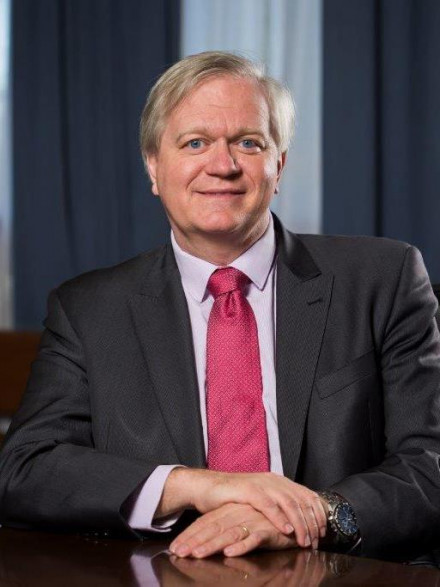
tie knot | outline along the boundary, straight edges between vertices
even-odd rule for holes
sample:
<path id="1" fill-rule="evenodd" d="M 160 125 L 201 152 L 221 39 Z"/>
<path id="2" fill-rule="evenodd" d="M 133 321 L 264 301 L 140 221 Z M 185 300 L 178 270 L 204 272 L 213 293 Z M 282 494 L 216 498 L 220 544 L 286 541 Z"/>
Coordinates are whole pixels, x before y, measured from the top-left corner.
<path id="1" fill-rule="evenodd" d="M 207 286 L 210 293 L 216 298 L 221 295 L 238 289 L 242 290 L 250 281 L 248 277 L 241 271 L 232 267 L 226 267 L 214 271 L 209 280 Z"/>

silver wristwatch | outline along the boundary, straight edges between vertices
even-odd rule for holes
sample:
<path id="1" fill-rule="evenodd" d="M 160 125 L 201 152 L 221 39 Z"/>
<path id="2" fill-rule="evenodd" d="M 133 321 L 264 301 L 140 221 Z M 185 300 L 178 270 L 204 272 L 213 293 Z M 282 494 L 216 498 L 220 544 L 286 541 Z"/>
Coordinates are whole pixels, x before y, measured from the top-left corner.
<path id="1" fill-rule="evenodd" d="M 357 542 L 360 536 L 359 528 L 357 524 L 356 515 L 352 507 L 347 500 L 337 493 L 323 491 L 317 493 L 328 503 L 328 520 L 329 538 L 333 544 L 338 544 L 343 543 L 348 546 Z"/>

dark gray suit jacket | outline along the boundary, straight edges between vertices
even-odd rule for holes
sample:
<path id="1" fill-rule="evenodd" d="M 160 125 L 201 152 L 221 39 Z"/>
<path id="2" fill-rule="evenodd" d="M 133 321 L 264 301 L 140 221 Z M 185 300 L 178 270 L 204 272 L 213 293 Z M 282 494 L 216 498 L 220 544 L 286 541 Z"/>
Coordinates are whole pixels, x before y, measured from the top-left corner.
<path id="1" fill-rule="evenodd" d="M 314 489 L 334 488 L 354 505 L 363 537 L 363 553 L 372 556 L 409 556 L 430 547 L 440 534 L 440 338 L 434 317 L 437 305 L 419 252 L 408 245 L 390 240 L 359 237 L 293 236 L 276 221 L 278 244 L 277 278 L 276 357 L 278 427 L 285 475 Z M 3 448 L 0 466 L 0 522 L 8 525 L 26 527 L 52 526 L 115 532 L 130 532 L 120 511 L 123 503 L 159 464 L 181 463 L 191 467 L 205 467 L 205 462 L 194 357 L 188 311 L 172 249 L 169 245 L 112 268 L 96 271 L 67 282 L 51 294 L 46 328 L 24 399 Z"/>

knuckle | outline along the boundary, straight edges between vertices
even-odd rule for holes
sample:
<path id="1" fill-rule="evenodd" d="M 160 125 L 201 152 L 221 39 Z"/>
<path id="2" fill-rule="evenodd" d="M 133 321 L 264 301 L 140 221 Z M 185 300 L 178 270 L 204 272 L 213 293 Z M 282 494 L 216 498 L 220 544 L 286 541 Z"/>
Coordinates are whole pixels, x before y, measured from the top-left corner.
<path id="1" fill-rule="evenodd" d="M 291 539 L 290 539 L 283 535 L 278 533 L 272 539 L 272 544 L 277 548 L 281 548 L 285 546 L 287 546 L 291 543 Z"/>
<path id="2" fill-rule="evenodd" d="M 266 495 L 263 495 L 260 502 L 262 508 L 267 509 L 276 510 L 280 509 L 277 503 L 270 497 Z"/>
<path id="3" fill-rule="evenodd" d="M 314 527 L 318 527 L 318 523 L 314 508 L 310 506 L 305 507 L 305 512 L 308 520 L 309 526 L 311 523 Z"/>
<path id="4" fill-rule="evenodd" d="M 190 549 L 194 548 L 198 546 L 202 543 L 202 541 L 197 539 L 197 537 L 190 537 L 192 538 L 188 538 L 185 542 L 187 544 Z"/>
<path id="5" fill-rule="evenodd" d="M 224 530 L 223 525 L 218 522 L 211 522 L 207 528 L 206 529 L 209 533 L 215 536 L 218 536 L 219 534 L 223 534 Z"/>
<path id="6" fill-rule="evenodd" d="M 241 489 L 245 492 L 248 491 L 255 491 L 256 487 L 255 483 L 251 480 L 250 480 L 247 479 L 242 481 Z"/>
<path id="7" fill-rule="evenodd" d="M 236 542 L 238 542 L 242 540 L 243 538 L 243 532 L 242 528 L 238 527 L 234 527 L 236 528 L 232 528 L 230 532 L 231 536 L 232 539 Z"/>
<path id="8" fill-rule="evenodd" d="M 296 499 L 292 497 L 287 497 L 284 503 L 285 507 L 289 508 L 290 509 L 296 509 L 300 506 L 299 505 Z"/>
<path id="9" fill-rule="evenodd" d="M 217 521 L 212 521 L 209 528 L 213 533 L 217 534 L 221 534 L 223 532 L 223 528 L 221 524 Z"/>
<path id="10" fill-rule="evenodd" d="M 254 532 L 253 532 L 249 539 L 252 540 L 253 546 L 254 549 L 264 543 L 267 537 L 267 532 L 266 532 L 262 530 L 258 530 Z"/>

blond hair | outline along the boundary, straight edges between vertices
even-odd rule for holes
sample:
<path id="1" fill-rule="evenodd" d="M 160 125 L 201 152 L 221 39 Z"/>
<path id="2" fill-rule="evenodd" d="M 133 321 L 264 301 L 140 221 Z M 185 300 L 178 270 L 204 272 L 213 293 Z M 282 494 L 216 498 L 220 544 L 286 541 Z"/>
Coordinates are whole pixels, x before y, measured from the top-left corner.
<path id="1" fill-rule="evenodd" d="M 294 117 L 294 105 L 289 89 L 271 77 L 265 75 L 264 66 L 237 55 L 228 52 L 210 51 L 189 56 L 177 62 L 164 73 L 155 84 L 149 94 L 141 116 L 140 125 L 140 145 L 143 155 L 154 154 L 158 153 L 162 136 L 167 119 L 169 115 L 197 85 L 210 78 L 220 76 L 231 76 L 253 80 L 260 86 L 266 98 L 270 113 L 270 131 L 280 153 L 287 151 L 293 133 Z"/>

